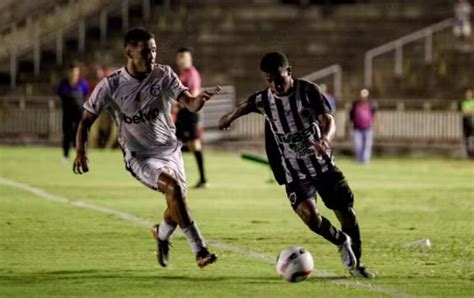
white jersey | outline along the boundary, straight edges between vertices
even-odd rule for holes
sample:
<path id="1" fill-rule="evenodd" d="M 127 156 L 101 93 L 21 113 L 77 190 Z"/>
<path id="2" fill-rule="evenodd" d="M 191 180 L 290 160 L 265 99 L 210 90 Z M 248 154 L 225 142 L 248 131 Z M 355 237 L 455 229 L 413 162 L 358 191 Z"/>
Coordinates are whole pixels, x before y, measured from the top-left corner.
<path id="1" fill-rule="evenodd" d="M 99 82 L 84 107 L 88 111 L 97 115 L 106 108 L 113 118 L 118 128 L 119 142 L 125 152 L 126 158 L 133 156 L 161 156 L 165 157 L 179 150 L 181 146 L 175 135 L 175 127 L 171 115 L 172 101 L 178 99 L 187 88 L 183 86 L 178 77 L 169 66 L 157 64 L 146 78 L 141 81 L 130 75 L 124 66 Z"/>

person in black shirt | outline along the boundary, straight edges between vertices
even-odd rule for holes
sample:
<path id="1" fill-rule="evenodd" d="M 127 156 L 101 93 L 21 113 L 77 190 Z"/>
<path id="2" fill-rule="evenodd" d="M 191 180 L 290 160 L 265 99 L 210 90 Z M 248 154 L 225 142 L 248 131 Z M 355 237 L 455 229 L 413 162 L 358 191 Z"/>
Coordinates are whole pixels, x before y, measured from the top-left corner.
<path id="1" fill-rule="evenodd" d="M 57 93 L 61 100 L 62 105 L 63 117 L 62 125 L 63 131 L 63 144 L 62 142 L 64 162 L 67 162 L 69 155 L 69 150 L 72 143 L 75 147 L 75 140 L 78 124 L 82 116 L 83 111 L 82 107 L 84 103 L 89 90 L 87 82 L 80 78 L 80 70 L 78 66 L 72 63 L 67 70 L 67 78 L 60 82 L 57 91 Z"/>

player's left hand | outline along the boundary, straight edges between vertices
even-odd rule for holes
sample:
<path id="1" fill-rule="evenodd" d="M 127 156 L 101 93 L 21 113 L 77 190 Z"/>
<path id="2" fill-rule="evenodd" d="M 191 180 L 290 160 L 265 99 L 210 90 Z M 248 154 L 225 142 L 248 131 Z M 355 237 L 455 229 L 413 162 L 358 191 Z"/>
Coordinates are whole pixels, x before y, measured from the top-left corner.
<path id="1" fill-rule="evenodd" d="M 206 102 L 208 100 L 213 96 L 221 91 L 221 88 L 218 86 L 217 86 L 212 90 L 206 90 L 200 93 L 197 97 L 200 101 Z"/>
<path id="2" fill-rule="evenodd" d="M 317 141 L 313 144 L 315 149 L 318 154 L 323 155 L 327 154 L 327 151 L 330 149 L 329 142 L 326 138 L 321 138 L 321 139 Z"/>
<path id="3" fill-rule="evenodd" d="M 87 173 L 89 170 L 88 159 L 85 153 L 78 152 L 76 157 L 73 163 L 73 172 L 76 174 L 80 174 Z"/>

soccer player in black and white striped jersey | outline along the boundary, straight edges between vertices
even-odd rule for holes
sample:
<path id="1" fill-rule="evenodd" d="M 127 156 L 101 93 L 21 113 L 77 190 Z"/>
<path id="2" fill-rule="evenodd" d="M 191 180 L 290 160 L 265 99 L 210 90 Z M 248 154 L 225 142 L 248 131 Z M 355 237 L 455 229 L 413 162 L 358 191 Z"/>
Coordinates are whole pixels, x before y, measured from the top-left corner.
<path id="1" fill-rule="evenodd" d="M 233 111 L 223 116 L 219 123 L 220 129 L 227 129 L 233 121 L 240 117 L 253 112 L 262 114 L 266 121 L 266 149 L 270 165 L 278 182 L 285 185 L 288 198 L 294 210 L 312 231 L 338 246 L 343 263 L 353 276 L 371 278 L 376 276 L 367 270 L 361 262 L 361 240 L 359 228 L 353 206 L 353 194 L 342 172 L 337 168 L 329 145 L 335 134 L 335 124 L 329 103 L 316 84 L 303 80 L 293 78 L 288 60 L 284 54 L 279 52 L 270 52 L 262 58 L 260 68 L 264 79 L 268 86 L 265 90 L 255 93 Z M 342 226 L 342 231 L 333 226 L 328 219 L 320 215 L 315 199 L 318 192 L 327 207 L 335 212 Z"/>

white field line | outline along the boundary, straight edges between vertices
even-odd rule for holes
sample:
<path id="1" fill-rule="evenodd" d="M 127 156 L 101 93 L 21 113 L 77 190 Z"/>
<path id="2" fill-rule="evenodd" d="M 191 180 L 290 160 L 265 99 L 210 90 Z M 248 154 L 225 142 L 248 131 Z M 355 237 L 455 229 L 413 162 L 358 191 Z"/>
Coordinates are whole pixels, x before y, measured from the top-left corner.
<path id="1" fill-rule="evenodd" d="M 114 209 L 100 206 L 76 200 L 72 200 L 64 197 L 52 194 L 38 188 L 6 178 L 0 177 L 0 185 L 4 185 L 14 187 L 18 189 L 32 193 L 45 200 L 70 205 L 74 207 L 92 210 L 113 215 L 119 218 L 138 225 L 147 227 L 151 227 L 154 223 L 148 220 L 141 218 L 129 213 Z M 386 295 L 397 298 L 411 298 L 416 296 L 407 294 L 395 289 L 390 289 L 364 282 L 342 278 L 336 278 L 335 274 L 325 271 L 316 269 L 313 275 L 319 277 L 325 278 L 332 283 L 339 285 L 361 288 L 369 291 Z M 241 247 L 214 240 L 208 240 L 213 246 L 225 250 L 259 260 L 268 264 L 275 264 L 276 258 L 251 249 Z"/>

